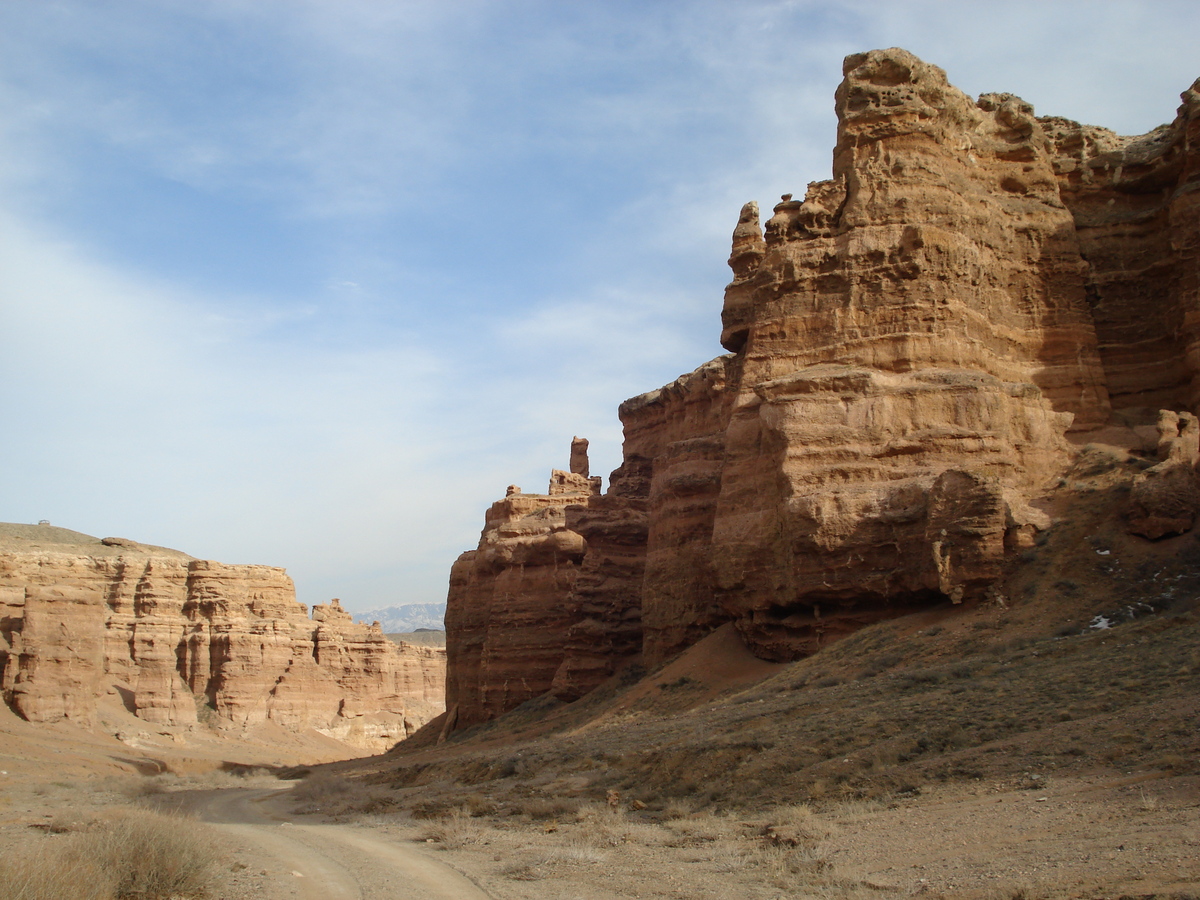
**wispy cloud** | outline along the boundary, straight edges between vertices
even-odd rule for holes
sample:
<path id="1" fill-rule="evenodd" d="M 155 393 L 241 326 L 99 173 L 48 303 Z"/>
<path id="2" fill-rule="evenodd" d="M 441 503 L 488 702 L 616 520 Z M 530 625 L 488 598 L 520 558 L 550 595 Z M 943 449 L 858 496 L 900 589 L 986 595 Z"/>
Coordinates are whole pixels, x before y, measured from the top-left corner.
<path id="1" fill-rule="evenodd" d="M 0 518 L 38 520 L 160 543 L 212 558 L 288 566 L 309 602 L 339 595 L 360 609 L 441 597 L 452 556 L 474 543 L 485 507 L 512 480 L 534 490 L 565 457 L 572 434 L 593 438 L 593 471 L 606 474 L 620 460 L 616 405 L 715 356 L 729 235 L 744 200 L 772 201 L 828 175 L 835 127 L 831 100 L 846 52 L 899 44 L 942 66 L 965 91 L 1012 90 L 1049 113 L 1139 132 L 1170 118 L 1178 95 L 1200 72 L 1192 46 L 1200 12 L 1186 3 L 753 2 L 559 4 L 541 0 L 379 3 L 374 0 L 121 0 L 103 5 L 60 0 L 0 7 L 0 374 L 14 439 L 5 443 Z"/>

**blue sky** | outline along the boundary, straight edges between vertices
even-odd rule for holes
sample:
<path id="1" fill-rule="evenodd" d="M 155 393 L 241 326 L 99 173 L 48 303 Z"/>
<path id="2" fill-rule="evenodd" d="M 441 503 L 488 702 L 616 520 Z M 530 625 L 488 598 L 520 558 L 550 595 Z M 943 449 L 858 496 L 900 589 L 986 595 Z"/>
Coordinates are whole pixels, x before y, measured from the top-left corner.
<path id="1" fill-rule="evenodd" d="M 442 600 L 452 559 L 475 544 L 486 507 L 511 483 L 543 491 L 550 468 L 565 466 L 572 435 L 591 438 L 593 472 L 606 474 L 620 461 L 619 401 L 657 387 L 715 356 L 730 234 L 745 200 L 772 201 L 829 175 L 835 123 L 832 98 L 846 53 L 899 45 L 942 67 L 965 92 L 1012 91 L 1048 113 L 1138 134 L 1172 118 L 1181 92 L 1200 74 L 1200 6 L 1192 2 L 566 2 L 393 2 L 374 0 L 0 0 L 0 408 L 7 433 L 0 450 L 0 520 L 53 524 L 174 547 L 204 558 L 287 567 L 307 604 L 339 596 L 351 610 Z"/>

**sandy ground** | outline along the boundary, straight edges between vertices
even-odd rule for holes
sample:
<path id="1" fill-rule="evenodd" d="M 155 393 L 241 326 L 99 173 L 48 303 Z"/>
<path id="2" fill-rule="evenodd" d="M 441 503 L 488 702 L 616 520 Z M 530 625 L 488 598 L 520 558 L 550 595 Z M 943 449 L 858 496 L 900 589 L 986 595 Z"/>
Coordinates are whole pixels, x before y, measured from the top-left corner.
<path id="1" fill-rule="evenodd" d="M 278 789 L 227 789 L 183 796 L 196 817 L 211 824 L 236 847 L 236 860 L 230 867 L 231 873 L 246 873 L 240 878 L 229 878 L 225 896 L 311 900 L 351 898 L 395 898 L 399 900 L 479 900 L 488 896 L 464 875 L 408 841 L 398 841 L 379 831 L 342 824 L 307 822 L 288 813 L 281 805 Z"/>
<path id="2" fill-rule="evenodd" d="M 815 810 L 804 807 L 783 808 L 766 815 L 686 815 L 653 822 L 625 809 L 614 813 L 599 805 L 562 822 L 518 823 L 484 819 L 456 820 L 425 826 L 450 861 L 496 898 L 586 898 L 590 900 L 641 897 L 729 898 L 916 896 L 983 898 L 1196 896 L 1200 891 L 1200 779 L 1143 779 L 1108 775 L 1058 780 L 1032 790 L 999 785 L 949 786 L 903 802 L 849 802 Z M 386 835 L 412 839 L 411 831 L 377 821 L 372 827 Z"/>
<path id="3" fill-rule="evenodd" d="M 77 767 L 0 770 L 0 849 L 88 827 L 88 823 L 125 807 L 166 809 L 207 823 L 220 850 L 219 899 L 289 900 L 296 898 L 411 898 L 545 900 L 631 898 L 737 898 L 846 897 L 1046 898 L 1193 897 L 1200 895 L 1200 777 L 1108 771 L 1038 780 L 1024 785 L 986 781 L 931 786 L 916 797 L 776 808 L 768 813 L 689 811 L 685 803 L 653 814 L 619 799 L 612 808 L 602 798 L 555 818 L 486 814 L 472 817 L 465 811 L 426 821 L 395 813 L 345 815 L 322 805 L 321 792 L 259 774 L 142 775 L 87 772 L 86 746 L 56 754 Z"/>

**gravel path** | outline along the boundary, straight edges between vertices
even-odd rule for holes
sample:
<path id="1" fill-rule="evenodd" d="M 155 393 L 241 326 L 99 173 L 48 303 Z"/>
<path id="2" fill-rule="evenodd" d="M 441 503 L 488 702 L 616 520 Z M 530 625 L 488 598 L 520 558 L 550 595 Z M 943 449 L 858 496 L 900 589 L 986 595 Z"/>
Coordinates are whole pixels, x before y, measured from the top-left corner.
<path id="1" fill-rule="evenodd" d="M 244 875 L 239 891 L 258 900 L 285 898 L 320 900 L 488 900 L 489 895 L 452 867 L 433 859 L 421 851 L 354 826 L 330 824 L 293 824 L 278 809 L 277 790 L 229 790 L 212 792 L 190 804 L 197 815 L 233 839 Z"/>

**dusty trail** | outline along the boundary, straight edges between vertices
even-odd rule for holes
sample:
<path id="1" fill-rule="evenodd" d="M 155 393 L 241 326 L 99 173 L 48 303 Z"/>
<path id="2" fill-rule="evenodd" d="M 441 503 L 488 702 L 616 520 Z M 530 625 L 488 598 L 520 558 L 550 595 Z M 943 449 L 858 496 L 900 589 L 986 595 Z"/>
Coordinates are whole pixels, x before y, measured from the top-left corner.
<path id="1" fill-rule="evenodd" d="M 293 825 L 278 809 L 279 790 L 224 790 L 192 798 L 188 805 L 198 817 L 230 835 L 244 850 L 253 847 L 285 877 L 276 896 L 309 900 L 425 900 L 489 900 L 489 896 L 461 873 L 414 848 L 388 841 L 349 825 Z"/>

